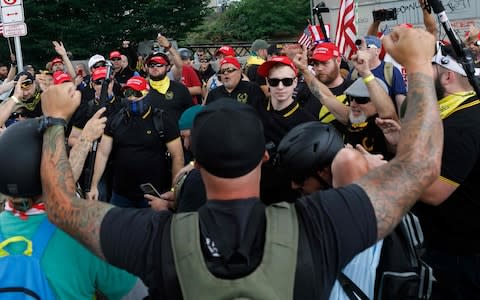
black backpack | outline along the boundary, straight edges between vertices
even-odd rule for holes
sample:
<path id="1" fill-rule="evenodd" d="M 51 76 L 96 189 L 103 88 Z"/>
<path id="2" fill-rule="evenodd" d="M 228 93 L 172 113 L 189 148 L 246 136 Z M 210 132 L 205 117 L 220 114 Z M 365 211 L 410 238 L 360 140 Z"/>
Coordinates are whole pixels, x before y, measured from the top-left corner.
<path id="1" fill-rule="evenodd" d="M 423 245 L 424 239 L 423 233 L 418 218 L 412 213 L 407 213 L 402 220 L 392 233 L 384 239 L 379 264 L 377 268 L 375 284 L 375 300 L 426 300 L 431 298 L 432 286 L 434 279 L 432 268 L 424 262 L 421 258 L 425 250 Z M 345 274 L 341 273 L 338 279 L 341 284 L 344 291 L 351 300 L 368 300 L 368 298 Z"/>

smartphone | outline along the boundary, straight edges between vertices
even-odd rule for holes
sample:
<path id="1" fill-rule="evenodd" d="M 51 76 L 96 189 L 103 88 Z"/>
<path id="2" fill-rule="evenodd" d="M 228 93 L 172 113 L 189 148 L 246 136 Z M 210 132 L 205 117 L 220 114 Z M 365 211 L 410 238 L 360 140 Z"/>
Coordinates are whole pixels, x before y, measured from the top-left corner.
<path id="1" fill-rule="evenodd" d="M 143 193 L 146 194 L 152 195 L 161 198 L 160 195 L 160 194 L 154 187 L 151 183 L 143 183 L 145 184 L 140 184 L 140 186 L 139 186 Z"/>

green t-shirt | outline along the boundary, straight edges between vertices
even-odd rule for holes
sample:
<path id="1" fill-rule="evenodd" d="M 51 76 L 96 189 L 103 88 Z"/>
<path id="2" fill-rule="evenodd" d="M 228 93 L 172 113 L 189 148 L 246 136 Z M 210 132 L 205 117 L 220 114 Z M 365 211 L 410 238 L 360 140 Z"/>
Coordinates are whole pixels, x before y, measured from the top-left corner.
<path id="1" fill-rule="evenodd" d="M 78 242 L 59 229 L 56 230 L 48 244 L 41 261 L 41 265 L 53 291 L 54 291 L 58 299 L 80 299 L 91 300 L 97 288 L 99 290 L 110 299 L 120 299 L 132 289 L 138 278 L 129 273 L 112 266 L 97 257 Z M 28 216 L 28 220 L 23 220 L 15 216 L 10 212 L 2 212 L 0 215 L 0 230 L 5 239 L 15 236 L 22 236 L 28 239 L 31 239 L 37 228 L 46 216 L 46 214 Z M 14 253 L 21 253 L 24 249 L 25 243 L 16 243 L 7 247 L 8 251 Z"/>

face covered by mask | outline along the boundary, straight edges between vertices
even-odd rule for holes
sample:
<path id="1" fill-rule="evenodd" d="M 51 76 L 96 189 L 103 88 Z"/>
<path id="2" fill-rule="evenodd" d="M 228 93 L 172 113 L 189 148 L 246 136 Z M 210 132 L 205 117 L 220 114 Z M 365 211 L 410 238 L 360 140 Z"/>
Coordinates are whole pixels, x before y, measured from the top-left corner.
<path id="1" fill-rule="evenodd" d="M 136 115 L 143 115 L 149 109 L 150 105 L 150 100 L 148 96 L 148 95 L 143 98 L 137 101 L 131 101 L 131 99 L 128 103 L 128 109 L 131 114 Z"/>

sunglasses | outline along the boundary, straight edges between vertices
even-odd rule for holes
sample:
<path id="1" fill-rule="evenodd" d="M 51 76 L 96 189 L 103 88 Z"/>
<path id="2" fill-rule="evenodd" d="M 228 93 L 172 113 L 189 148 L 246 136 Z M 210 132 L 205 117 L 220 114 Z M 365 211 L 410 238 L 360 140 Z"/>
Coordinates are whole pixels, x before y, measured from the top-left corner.
<path id="1" fill-rule="evenodd" d="M 114 57 L 116 58 L 112 58 L 111 61 L 119 61 L 122 59 L 118 57 Z"/>
<path id="2" fill-rule="evenodd" d="M 149 68 L 153 68 L 155 67 L 160 68 L 165 66 L 164 64 L 156 63 L 149 63 L 148 66 Z"/>
<path id="3" fill-rule="evenodd" d="M 98 62 L 91 67 L 95 69 L 101 67 L 105 67 L 106 65 L 106 63 L 102 61 L 100 62 Z"/>
<path id="4" fill-rule="evenodd" d="M 21 112 L 13 112 L 12 114 L 12 118 L 16 119 L 17 118 L 25 117 L 25 113 Z"/>
<path id="5" fill-rule="evenodd" d="M 369 102 L 370 102 L 370 98 L 366 97 L 356 97 L 348 96 L 348 101 L 350 102 L 354 101 L 358 104 L 365 104 Z"/>
<path id="6" fill-rule="evenodd" d="M 210 61 L 206 59 L 201 59 L 200 61 L 199 59 L 200 63 L 207 63 Z"/>
<path id="7" fill-rule="evenodd" d="M 138 98 L 142 97 L 143 95 L 141 91 L 137 91 L 133 89 L 127 89 L 124 91 L 124 95 L 126 98 L 133 97 L 131 96 Z"/>
<path id="8" fill-rule="evenodd" d="M 270 86 L 275 87 L 277 87 L 281 81 L 284 87 L 288 87 L 292 85 L 295 79 L 296 78 L 284 78 L 280 79 L 276 78 L 267 78 L 267 80 Z"/>
<path id="9" fill-rule="evenodd" d="M 21 88 L 23 89 L 27 89 L 30 88 L 30 87 L 33 83 L 34 82 L 30 79 L 28 79 L 24 80 L 21 84 Z"/>
<path id="10" fill-rule="evenodd" d="M 104 81 L 103 79 L 101 79 L 93 81 L 94 84 L 97 85 L 102 85 Z"/>
<path id="11" fill-rule="evenodd" d="M 220 69 L 218 73 L 219 74 L 223 75 L 228 74 L 230 74 L 238 70 L 239 69 L 231 68 L 228 68 L 224 69 Z"/>

